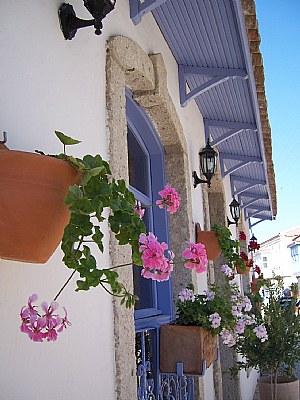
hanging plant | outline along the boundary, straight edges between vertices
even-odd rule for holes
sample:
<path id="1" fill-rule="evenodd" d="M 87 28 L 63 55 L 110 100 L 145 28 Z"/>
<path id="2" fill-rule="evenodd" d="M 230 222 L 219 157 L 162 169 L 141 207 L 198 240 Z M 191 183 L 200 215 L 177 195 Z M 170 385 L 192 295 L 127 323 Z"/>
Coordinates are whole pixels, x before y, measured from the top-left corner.
<path id="1" fill-rule="evenodd" d="M 240 245 L 239 241 L 231 238 L 231 231 L 226 227 L 224 227 L 218 224 L 214 224 L 212 228 L 218 238 L 218 242 L 222 253 L 226 259 L 228 265 L 231 269 L 235 270 L 239 273 L 247 273 L 247 264 L 243 257 L 243 253 L 240 253 Z"/>
<path id="2" fill-rule="evenodd" d="M 22 322 L 21 331 L 27 334 L 34 342 L 43 340 L 54 341 L 57 337 L 53 331 L 48 334 L 53 329 L 57 333 L 62 331 L 70 322 L 54 313 L 58 306 L 56 301 L 75 273 L 79 274 L 76 291 L 89 289 L 100 285 L 108 293 L 121 299 L 121 303 L 130 308 L 138 297 L 130 293 L 124 285 L 119 282 L 117 269 L 122 267 L 141 266 L 141 275 L 145 278 L 160 281 L 168 280 L 175 264 L 184 264 L 186 268 L 193 269 L 198 273 L 206 271 L 207 258 L 204 244 L 187 242 L 187 247 L 182 254 L 183 260 L 174 262 L 174 255 L 170 250 L 166 256 L 168 246 L 165 242 L 159 243 L 152 231 L 146 235 L 145 225 L 141 218 L 144 214 L 141 204 L 137 203 L 133 195 L 128 189 L 124 180 L 116 180 L 112 177 L 108 163 L 102 159 L 100 155 L 86 155 L 81 159 L 66 154 L 66 146 L 76 144 L 80 142 L 56 130 L 56 135 L 64 147 L 64 153 L 49 157 L 63 161 L 73 167 L 80 178 L 78 183 L 70 187 L 64 202 L 69 207 L 70 219 L 64 231 L 61 247 L 64 254 L 63 261 L 67 267 L 73 271 L 48 308 L 48 313 L 42 308 L 46 315 L 37 312 L 32 300 L 37 298 L 36 293 L 29 297 L 28 306 L 23 306 L 20 314 Z M 124 264 L 100 269 L 90 247 L 91 242 L 96 244 L 100 252 L 104 252 L 103 239 L 104 235 L 101 229 L 101 224 L 106 221 L 120 245 L 131 245 L 132 255 L 130 260 Z M 175 189 L 167 185 L 158 194 L 162 197 L 152 206 L 165 207 L 170 214 L 174 214 L 179 207 L 180 199 Z M 109 209 L 109 215 L 104 211 Z"/>

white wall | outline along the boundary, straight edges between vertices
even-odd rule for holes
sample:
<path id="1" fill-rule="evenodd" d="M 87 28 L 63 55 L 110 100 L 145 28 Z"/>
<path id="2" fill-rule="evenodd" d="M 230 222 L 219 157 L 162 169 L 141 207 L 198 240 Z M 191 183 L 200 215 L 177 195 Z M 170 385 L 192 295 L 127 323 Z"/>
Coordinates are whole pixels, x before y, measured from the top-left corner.
<path id="1" fill-rule="evenodd" d="M 104 158 L 108 159 L 108 139 L 106 134 L 105 87 L 105 45 L 109 36 L 122 34 L 133 39 L 148 53 L 162 53 L 168 72 L 168 86 L 186 136 L 189 156 L 192 187 L 192 170 L 199 171 L 199 150 L 205 145 L 203 120 L 193 101 L 184 110 L 179 104 L 177 65 L 151 14 L 146 15 L 138 26 L 134 26 L 129 17 L 129 1 L 118 0 L 115 10 L 106 17 L 102 36 L 95 36 L 91 27 L 80 30 L 72 41 L 65 41 L 60 30 L 57 13 L 62 0 L 1 0 L 0 5 L 1 53 L 0 130 L 8 132 L 8 148 L 33 152 L 36 148 L 47 153 L 61 153 L 61 147 L 53 133 L 55 129 L 82 140 L 82 144 L 70 149 L 75 156 L 81 156 L 86 153 L 100 153 Z M 114 364 L 113 317 L 110 297 L 98 288 L 87 292 L 75 293 L 75 278 L 60 296 L 59 303 L 67 307 L 72 326 L 62 333 L 56 343 L 34 343 L 19 331 L 19 314 L 21 306 L 26 304 L 29 295 L 36 292 L 42 301 L 50 302 L 70 273 L 61 262 L 62 253 L 59 248 L 46 265 L 36 265 L 0 260 L 0 315 L 2 322 L 0 334 L 0 400 L 34 400 L 67 399 L 78 400 L 86 397 L 90 400 L 114 399 Z M 192 189 L 193 220 L 203 224 L 203 210 L 200 185 L 196 190 Z M 71 0 L 78 17 L 91 19 L 80 0 Z M 104 255 L 99 256 L 99 266 L 109 265 L 107 242 Z M 207 379 L 213 380 L 210 372 Z"/>
<path id="2" fill-rule="evenodd" d="M 36 148 L 47 153 L 57 153 L 63 150 L 54 135 L 54 130 L 60 130 L 81 140 L 81 144 L 70 151 L 79 157 L 85 153 L 100 153 L 104 158 L 108 159 L 108 140 L 106 136 L 105 87 L 105 44 L 110 35 L 123 34 L 137 41 L 147 53 L 162 52 L 169 72 L 169 89 L 181 118 L 185 131 L 189 137 L 188 148 L 192 150 L 193 142 L 199 152 L 203 139 L 203 126 L 200 114 L 195 114 L 195 104 L 182 110 L 179 104 L 177 66 L 151 15 L 147 15 L 139 26 L 135 27 L 129 18 L 128 0 L 118 0 L 116 9 L 104 21 L 104 29 L 101 37 L 94 35 L 92 27 L 80 30 L 72 41 L 65 41 L 59 28 L 57 12 L 61 1 L 15 0 L 3 0 L 0 4 L 1 48 L 1 88 L 0 99 L 1 121 L 0 131 L 8 131 L 8 148 L 33 152 Z M 42 301 L 51 301 L 70 273 L 61 262 L 61 252 L 59 248 L 46 265 L 34 265 L 0 260 L 1 279 L 0 284 L 0 312 L 2 323 L 0 338 L 0 400 L 55 399 L 114 399 L 114 362 L 112 313 L 111 298 L 98 288 L 89 292 L 75 293 L 75 278 L 60 296 L 59 303 L 67 307 L 72 326 L 62 333 L 56 343 L 34 343 L 19 331 L 20 320 L 19 315 L 21 306 L 26 304 L 29 295 L 37 293 Z M 73 0 L 72 4 L 79 17 L 90 19 L 90 15 L 85 9 L 81 0 Z M 198 166 L 198 155 L 196 151 L 192 158 L 191 171 Z M 100 259 L 102 266 L 108 265 L 107 245 L 106 252 Z M 196 207 L 195 220 L 202 218 L 202 207 Z"/>
<path id="3" fill-rule="evenodd" d="M 259 373 L 256 369 L 252 369 L 247 371 L 244 370 L 240 371 L 241 387 L 241 392 L 242 400 L 253 400 L 253 398 L 256 386 L 257 379 L 259 378 Z"/>

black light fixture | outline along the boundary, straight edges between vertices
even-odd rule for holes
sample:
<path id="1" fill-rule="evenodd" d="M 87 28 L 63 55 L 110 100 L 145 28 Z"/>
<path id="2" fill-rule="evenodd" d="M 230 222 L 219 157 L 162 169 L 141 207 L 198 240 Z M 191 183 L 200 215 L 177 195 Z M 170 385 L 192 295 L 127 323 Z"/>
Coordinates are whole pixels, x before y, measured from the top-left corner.
<path id="1" fill-rule="evenodd" d="M 209 188 L 210 187 L 212 178 L 215 174 L 216 170 L 216 165 L 217 154 L 210 145 L 209 143 L 209 139 L 207 139 L 207 143 L 206 147 L 202 149 L 203 150 L 199 152 L 200 162 L 200 169 L 201 173 L 205 176 L 206 180 L 203 180 L 198 177 L 196 171 L 193 171 L 194 185 L 194 189 L 200 183 L 207 183 Z"/>
<path id="2" fill-rule="evenodd" d="M 91 14 L 94 19 L 88 20 L 84 20 L 77 17 L 72 5 L 65 3 L 62 4 L 59 9 L 59 16 L 61 28 L 65 39 L 70 40 L 76 35 L 77 29 L 93 25 L 95 28 L 95 34 L 100 36 L 102 27 L 102 20 L 109 12 L 113 10 L 116 2 L 116 0 L 83 0 L 84 5 Z"/>
<path id="3" fill-rule="evenodd" d="M 236 224 L 234 225 L 238 226 L 238 222 L 240 218 L 240 205 L 237 200 L 233 197 L 233 199 L 229 206 L 231 216 L 234 221 L 230 221 L 228 217 L 227 218 L 227 223 L 229 227 L 232 224 Z"/>

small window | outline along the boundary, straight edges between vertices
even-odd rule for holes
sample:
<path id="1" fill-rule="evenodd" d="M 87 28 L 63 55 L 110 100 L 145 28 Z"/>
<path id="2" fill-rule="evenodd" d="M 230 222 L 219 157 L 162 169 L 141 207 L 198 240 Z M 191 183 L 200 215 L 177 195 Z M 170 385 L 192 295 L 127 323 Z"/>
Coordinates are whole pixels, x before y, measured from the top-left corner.
<path id="1" fill-rule="evenodd" d="M 299 261 L 298 247 L 300 246 L 297 245 L 292 247 L 291 248 L 291 253 L 292 261 L 295 262 Z"/>

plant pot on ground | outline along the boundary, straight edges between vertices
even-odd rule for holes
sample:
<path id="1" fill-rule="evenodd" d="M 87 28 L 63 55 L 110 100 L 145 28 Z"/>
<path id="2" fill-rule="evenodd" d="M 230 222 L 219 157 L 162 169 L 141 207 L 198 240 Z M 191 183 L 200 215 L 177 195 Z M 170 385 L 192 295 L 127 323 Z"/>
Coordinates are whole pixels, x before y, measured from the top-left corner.
<path id="1" fill-rule="evenodd" d="M 79 175 L 77 170 L 68 163 L 53 157 L 25 152 L 8 150 L 1 147 L 0 152 L 0 202 L 1 206 L 0 231 L 0 258 L 10 260 L 33 263 L 45 263 L 53 253 L 62 239 L 65 227 L 68 223 L 70 218 L 70 212 L 64 203 L 69 187 L 79 182 Z"/>
<path id="2" fill-rule="evenodd" d="M 267 399 L 278 400 L 285 399 L 298 400 L 300 397 L 288 397 L 286 390 L 283 398 L 280 396 L 279 387 L 281 387 L 282 377 L 295 380 L 294 373 L 295 367 L 300 358 L 300 316 L 296 314 L 296 301 L 291 297 L 291 301 L 283 303 L 280 301 L 283 296 L 283 280 L 279 277 L 264 280 L 264 293 L 266 297 L 264 298 L 257 293 L 252 295 L 252 303 L 253 307 L 252 312 L 259 324 L 255 335 L 251 325 L 245 327 L 244 332 L 238 336 L 235 347 L 237 351 L 243 358 L 232 371 L 234 373 L 241 369 L 253 368 L 270 372 L 269 387 L 269 393 L 273 393 L 273 397 L 267 397 Z"/>
<path id="3" fill-rule="evenodd" d="M 285 377 L 278 377 L 277 385 L 276 390 L 277 388 L 277 400 L 299 400 L 299 380 L 291 378 Z M 272 398 L 272 386 L 274 386 L 274 382 L 271 386 L 271 377 L 262 377 L 258 379 L 258 384 L 260 400 L 274 400 L 274 395 Z"/>

